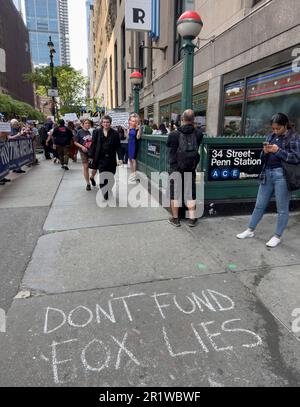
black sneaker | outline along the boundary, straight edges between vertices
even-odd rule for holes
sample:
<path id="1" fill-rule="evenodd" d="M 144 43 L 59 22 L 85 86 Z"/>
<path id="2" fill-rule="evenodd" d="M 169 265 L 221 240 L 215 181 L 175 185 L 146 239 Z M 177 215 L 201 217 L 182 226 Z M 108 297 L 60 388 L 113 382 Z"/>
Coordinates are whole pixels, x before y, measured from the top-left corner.
<path id="1" fill-rule="evenodd" d="M 5 183 L 9 183 L 12 181 L 9 179 L 3 178 L 5 179 L 0 180 L 3 181 Z"/>
<path id="2" fill-rule="evenodd" d="M 177 218 L 173 218 L 173 217 L 169 219 L 168 222 L 170 224 L 175 227 L 181 227 L 181 224 L 179 219 Z"/>
<path id="3" fill-rule="evenodd" d="M 87 185 L 86 190 L 87 191 L 91 191 L 91 185 Z"/>
<path id="4" fill-rule="evenodd" d="M 64 169 L 67 171 L 69 171 L 69 167 L 68 166 L 64 166 Z"/>
<path id="5" fill-rule="evenodd" d="M 93 187 L 96 187 L 96 182 L 94 178 L 90 178 L 91 184 L 92 182 Z"/>
<path id="6" fill-rule="evenodd" d="M 6 184 L 2 179 L 0 182 L 0 185 L 5 185 Z"/>
<path id="7" fill-rule="evenodd" d="M 192 227 L 196 227 L 198 223 L 198 219 L 189 219 L 188 224 L 188 226 L 192 228 Z"/>
<path id="8" fill-rule="evenodd" d="M 14 173 L 22 174 L 27 172 L 20 169 L 18 170 L 13 170 Z"/>

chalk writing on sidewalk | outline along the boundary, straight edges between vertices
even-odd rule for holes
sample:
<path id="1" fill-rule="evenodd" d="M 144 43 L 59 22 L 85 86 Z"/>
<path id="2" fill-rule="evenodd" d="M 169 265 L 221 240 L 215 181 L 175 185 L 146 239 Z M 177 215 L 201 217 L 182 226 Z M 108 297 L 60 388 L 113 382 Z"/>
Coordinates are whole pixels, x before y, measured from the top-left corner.
<path id="1" fill-rule="evenodd" d="M 42 329 L 43 335 L 49 335 L 50 357 L 42 356 L 50 365 L 55 385 L 75 381 L 80 369 L 87 373 L 101 374 L 108 369 L 119 370 L 123 369 L 125 374 L 129 363 L 141 368 L 147 364 L 147 360 L 143 360 L 143 353 L 139 347 L 141 343 L 145 346 L 152 343 L 148 330 L 144 333 L 136 329 L 136 325 L 141 321 L 141 313 L 142 305 L 147 305 L 147 311 L 143 318 L 145 325 L 155 323 L 155 330 L 152 337 L 161 345 L 155 350 L 172 358 L 199 357 L 215 352 L 234 352 L 240 350 L 248 351 L 263 344 L 262 338 L 256 333 L 248 329 L 242 319 L 230 317 L 226 314 L 238 311 L 233 300 L 225 294 L 214 290 L 207 289 L 200 292 L 192 292 L 188 295 L 169 293 L 135 293 L 117 298 L 112 294 L 109 300 L 91 305 L 77 305 L 73 308 L 68 310 L 54 307 L 47 307 L 44 311 L 44 324 Z M 176 326 L 168 321 L 176 315 L 179 321 L 187 319 L 184 333 L 179 329 L 180 323 Z M 118 336 L 109 332 L 108 326 L 114 327 L 118 326 Z M 88 328 L 92 332 L 91 337 L 87 340 L 87 336 L 82 335 Z M 223 320 L 219 321 L 219 315 L 224 315 Z M 185 335 L 189 338 L 188 342 L 184 339 Z M 66 332 L 69 337 L 65 338 Z"/>

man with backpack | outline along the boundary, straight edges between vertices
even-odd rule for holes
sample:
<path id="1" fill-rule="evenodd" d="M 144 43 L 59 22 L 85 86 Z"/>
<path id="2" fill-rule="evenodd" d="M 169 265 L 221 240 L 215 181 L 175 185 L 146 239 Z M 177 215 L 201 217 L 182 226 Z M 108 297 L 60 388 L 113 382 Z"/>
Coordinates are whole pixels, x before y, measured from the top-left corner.
<path id="1" fill-rule="evenodd" d="M 53 147 L 57 152 L 61 163 L 62 169 L 69 170 L 68 164 L 69 158 L 69 154 L 73 138 L 73 134 L 71 130 L 65 126 L 65 122 L 63 119 L 59 121 L 59 127 L 55 128 L 53 132 L 53 138 L 54 142 Z"/>
<path id="2" fill-rule="evenodd" d="M 170 149 L 169 154 L 170 176 L 170 193 L 172 217 L 169 219 L 169 223 L 175 227 L 180 227 L 179 208 L 186 203 L 189 213 L 189 218 L 188 227 L 194 227 L 197 225 L 196 212 L 196 170 L 200 160 L 199 148 L 203 139 L 203 135 L 201 131 L 195 127 L 195 115 L 193 110 L 186 110 L 182 116 L 182 126 L 168 135 L 167 145 Z"/>

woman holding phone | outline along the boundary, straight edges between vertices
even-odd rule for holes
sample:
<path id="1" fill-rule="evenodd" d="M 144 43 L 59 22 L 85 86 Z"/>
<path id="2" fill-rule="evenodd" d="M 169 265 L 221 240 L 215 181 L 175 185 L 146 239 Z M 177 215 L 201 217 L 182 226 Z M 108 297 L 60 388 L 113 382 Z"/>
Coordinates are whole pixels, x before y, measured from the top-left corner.
<path id="1" fill-rule="evenodd" d="M 93 170 L 90 178 L 89 165 L 89 159 L 88 152 L 91 146 L 92 142 L 92 135 L 90 132 L 91 124 L 90 120 L 86 119 L 83 123 L 82 129 L 78 131 L 77 135 L 76 135 L 74 143 L 77 148 L 79 148 L 80 153 L 82 161 L 84 177 L 86 181 L 87 185 L 86 190 L 91 192 L 91 188 L 90 181 L 95 188 L 96 186 L 95 175 L 97 174 L 97 170 Z"/>
<path id="2" fill-rule="evenodd" d="M 136 170 L 137 166 L 136 162 L 138 150 L 138 142 L 141 137 L 141 133 L 140 120 L 139 115 L 135 113 L 134 113 L 130 115 L 129 120 L 129 125 L 127 139 L 128 137 L 128 156 L 130 163 L 131 174 L 129 178 L 130 183 L 131 182 L 135 182 L 137 180 L 136 175 Z"/>
<path id="3" fill-rule="evenodd" d="M 267 137 L 267 140 L 263 147 L 262 158 L 264 166 L 261 176 L 261 180 L 255 208 L 253 213 L 247 230 L 236 237 L 239 239 L 253 238 L 255 235 L 255 229 L 261 220 L 274 193 L 275 195 L 278 217 L 275 235 L 266 243 L 267 247 L 274 248 L 278 246 L 281 242 L 283 234 L 288 224 L 289 216 L 289 206 L 291 198 L 291 193 L 288 189 L 287 182 L 282 164 L 283 161 L 292 164 L 296 164 L 300 163 L 300 136 L 294 133 L 290 125 L 288 117 L 282 113 L 278 113 L 271 119 L 272 134 Z"/>

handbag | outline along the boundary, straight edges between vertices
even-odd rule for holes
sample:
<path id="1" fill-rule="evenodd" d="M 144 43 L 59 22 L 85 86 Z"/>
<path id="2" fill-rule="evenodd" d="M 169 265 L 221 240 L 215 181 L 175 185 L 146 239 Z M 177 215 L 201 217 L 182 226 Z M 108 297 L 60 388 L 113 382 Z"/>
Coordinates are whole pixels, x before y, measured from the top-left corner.
<path id="1" fill-rule="evenodd" d="M 98 170 L 97 163 L 95 159 L 90 158 L 89 161 L 89 169 L 96 170 Z M 97 139 L 97 143 L 95 153 L 96 156 L 99 152 L 101 148 L 101 135 L 99 134 Z M 92 144 L 94 142 L 91 142 L 91 146 Z"/>
<path id="2" fill-rule="evenodd" d="M 300 163 L 296 164 L 291 164 L 284 161 L 282 161 L 282 165 L 287 182 L 288 190 L 291 191 L 295 191 L 300 189 Z"/>

